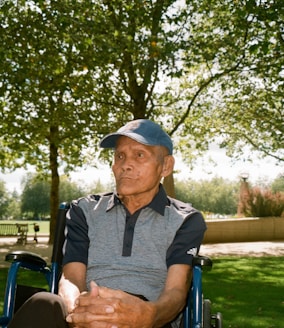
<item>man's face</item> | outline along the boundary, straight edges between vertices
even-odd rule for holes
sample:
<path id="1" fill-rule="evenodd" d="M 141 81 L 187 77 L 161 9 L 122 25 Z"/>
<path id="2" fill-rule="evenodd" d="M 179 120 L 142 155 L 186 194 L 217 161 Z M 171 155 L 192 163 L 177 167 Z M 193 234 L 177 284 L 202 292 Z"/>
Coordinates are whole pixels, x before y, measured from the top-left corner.
<path id="1" fill-rule="evenodd" d="M 165 158 L 167 158 L 167 153 L 165 147 L 155 146 L 147 146 L 139 143 L 128 137 L 120 136 L 115 147 L 114 162 L 112 168 L 116 182 L 117 193 L 122 197 L 137 196 L 148 192 L 155 194 L 158 190 L 159 182 L 163 176 L 165 163 Z"/>

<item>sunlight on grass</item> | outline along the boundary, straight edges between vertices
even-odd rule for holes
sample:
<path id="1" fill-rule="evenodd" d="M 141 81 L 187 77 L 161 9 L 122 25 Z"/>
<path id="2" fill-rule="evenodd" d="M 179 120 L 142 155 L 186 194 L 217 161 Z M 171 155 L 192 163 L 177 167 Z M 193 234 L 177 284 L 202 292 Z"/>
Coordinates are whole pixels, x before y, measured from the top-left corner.
<path id="1" fill-rule="evenodd" d="M 24 224 L 28 224 L 29 229 L 28 234 L 29 235 L 33 235 L 34 233 L 34 223 L 35 223 L 40 226 L 39 227 L 40 229 L 39 234 L 43 234 L 48 235 L 49 233 L 49 229 L 50 221 L 42 221 L 24 220 L 1 220 L 2 225 L 3 224 L 5 223 L 12 224 L 18 224 L 16 223 Z"/>
<path id="2" fill-rule="evenodd" d="M 283 324 L 283 318 L 280 318 L 280 313 L 284 313 L 284 281 L 283 277 L 284 267 L 284 257 L 261 257 L 257 258 L 241 257 L 224 257 L 215 259 L 212 271 L 203 275 L 203 288 L 205 297 L 212 300 L 213 313 L 222 311 L 224 323 L 223 327 L 234 328 L 280 328 Z"/>

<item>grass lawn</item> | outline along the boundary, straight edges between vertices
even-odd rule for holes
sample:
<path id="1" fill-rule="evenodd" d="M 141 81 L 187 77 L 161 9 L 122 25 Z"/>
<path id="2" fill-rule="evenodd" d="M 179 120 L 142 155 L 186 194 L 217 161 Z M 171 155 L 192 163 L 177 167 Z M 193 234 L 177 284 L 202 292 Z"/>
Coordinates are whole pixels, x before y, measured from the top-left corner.
<path id="1" fill-rule="evenodd" d="M 28 236 L 29 235 L 33 235 L 34 233 L 34 223 L 38 224 L 40 229 L 39 233 L 38 234 L 48 235 L 49 233 L 49 228 L 50 222 L 46 220 L 47 221 L 42 221 L 24 220 L 1 220 L 0 223 L 5 224 L 3 223 L 14 224 L 18 224 L 16 223 L 23 224 L 28 224 L 29 226 Z"/>
<path id="2" fill-rule="evenodd" d="M 24 285 L 48 289 L 48 285 L 44 275 L 40 273 L 34 272 L 28 270 L 22 269 L 20 269 L 18 275 L 18 283 Z M 3 305 L 5 288 L 6 284 L 6 280 L 8 269 L 9 268 L 1 268 L 0 271 L 0 314 L 4 313 L 3 312 Z"/>
<path id="3" fill-rule="evenodd" d="M 204 272 L 203 277 L 203 287 L 204 297 L 210 299 L 212 303 L 212 313 L 221 312 L 223 316 L 223 328 L 278 328 L 283 327 L 284 311 L 284 257 L 262 257 L 258 258 L 248 257 L 235 257 L 222 257 L 213 259 L 213 269 L 209 272 Z M 25 270 L 20 274 L 22 279 L 34 283 L 39 287 L 45 285 L 43 277 L 39 274 L 33 274 Z M 0 269 L 0 311 L 2 312 L 5 283 L 5 278 L 7 273 L 7 269 Z"/>
<path id="4" fill-rule="evenodd" d="M 212 313 L 221 312 L 223 315 L 223 328 L 278 328 L 283 327 L 284 311 L 284 257 L 261 257 L 257 258 L 251 257 L 223 257 L 215 259 L 212 271 L 203 273 L 203 287 L 204 297 L 212 300 Z"/>

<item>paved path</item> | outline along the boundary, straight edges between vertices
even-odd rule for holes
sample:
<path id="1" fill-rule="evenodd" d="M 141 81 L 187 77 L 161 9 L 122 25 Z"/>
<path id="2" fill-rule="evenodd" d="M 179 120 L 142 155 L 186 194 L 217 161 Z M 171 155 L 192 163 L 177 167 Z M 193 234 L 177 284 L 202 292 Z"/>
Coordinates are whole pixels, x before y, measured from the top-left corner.
<path id="1" fill-rule="evenodd" d="M 212 244 L 208 244 L 202 245 L 200 250 L 200 254 L 214 257 L 223 256 L 229 255 L 229 256 L 233 255 L 240 256 L 251 256 L 255 257 L 266 256 L 284 256 L 284 241 L 274 241 L 272 242 L 268 241 L 263 242 L 250 242 L 234 243 Z"/>
<path id="2" fill-rule="evenodd" d="M 253 242 L 235 243 L 213 244 L 208 244 L 202 245 L 200 250 L 200 254 L 211 257 L 230 256 L 252 256 L 256 257 L 263 256 L 284 256 L 284 239 L 283 241 L 263 242 Z M 52 247 L 48 243 L 48 237 L 39 236 L 37 245 L 33 242 L 33 238 L 28 238 L 28 243 L 24 246 L 15 244 L 16 240 L 15 238 L 0 238 L 0 268 L 9 266 L 9 264 L 4 260 L 7 253 L 11 251 L 18 250 L 26 250 L 41 255 L 49 264 L 51 259 Z"/>

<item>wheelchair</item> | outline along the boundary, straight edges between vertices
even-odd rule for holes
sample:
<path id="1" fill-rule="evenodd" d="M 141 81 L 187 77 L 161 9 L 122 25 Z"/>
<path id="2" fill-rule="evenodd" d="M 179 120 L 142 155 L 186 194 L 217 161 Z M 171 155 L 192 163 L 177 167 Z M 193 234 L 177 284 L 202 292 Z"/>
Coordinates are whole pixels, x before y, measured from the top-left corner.
<path id="1" fill-rule="evenodd" d="M 36 254 L 24 251 L 17 251 L 11 252 L 6 255 L 5 260 L 11 263 L 8 273 L 4 301 L 3 314 L 0 318 L 0 327 L 7 328 L 8 325 L 14 314 L 21 304 L 33 294 L 44 289 L 19 285 L 17 282 L 17 275 L 20 268 L 30 270 L 41 273 L 45 276 L 48 286 L 49 292 L 54 293 L 58 293 L 58 283 L 61 275 L 62 251 L 65 236 L 64 232 L 66 220 L 66 213 L 69 207 L 68 203 L 62 203 L 59 208 L 57 217 L 51 262 L 49 267 L 43 258 Z M 193 273 L 192 284 L 188 294 L 188 298 L 186 306 L 183 312 L 182 328 L 222 328 L 222 313 L 211 314 L 211 301 L 203 298 L 202 283 L 202 272 L 204 268 L 212 269 L 212 262 L 210 258 L 198 255 L 194 257 L 193 266 Z M 20 297 L 20 301 L 16 300 Z"/>

